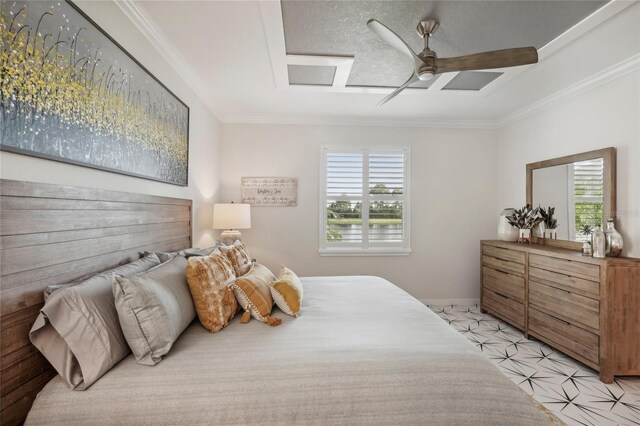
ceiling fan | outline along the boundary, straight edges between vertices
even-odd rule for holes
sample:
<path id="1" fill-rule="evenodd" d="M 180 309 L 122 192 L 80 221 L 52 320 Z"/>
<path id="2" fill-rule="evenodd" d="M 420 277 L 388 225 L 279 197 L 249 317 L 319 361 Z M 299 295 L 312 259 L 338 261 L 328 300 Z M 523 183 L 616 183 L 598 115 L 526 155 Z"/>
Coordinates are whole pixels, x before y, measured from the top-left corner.
<path id="1" fill-rule="evenodd" d="M 537 50 L 533 47 L 528 47 L 499 50 L 449 58 L 438 58 L 435 51 L 429 49 L 429 39 L 439 27 L 439 22 L 435 20 L 422 21 L 417 26 L 417 32 L 424 41 L 424 48 L 421 53 L 415 54 L 405 41 L 390 29 L 375 19 L 370 19 L 367 23 L 368 27 L 384 41 L 396 49 L 410 57 L 414 63 L 414 70 L 411 77 L 402 85 L 390 94 L 380 101 L 378 105 L 382 105 L 396 96 L 411 84 L 419 80 L 426 81 L 432 79 L 437 74 L 460 71 L 502 68 L 537 63 L 538 59 Z"/>

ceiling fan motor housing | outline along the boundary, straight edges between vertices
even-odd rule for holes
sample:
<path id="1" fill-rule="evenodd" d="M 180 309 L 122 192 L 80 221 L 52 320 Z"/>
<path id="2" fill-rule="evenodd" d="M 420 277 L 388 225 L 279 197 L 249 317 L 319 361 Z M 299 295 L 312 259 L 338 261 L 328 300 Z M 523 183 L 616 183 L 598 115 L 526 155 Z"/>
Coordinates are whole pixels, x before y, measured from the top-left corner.
<path id="1" fill-rule="evenodd" d="M 435 64 L 435 60 L 437 56 L 435 52 L 428 48 L 426 48 L 417 56 L 422 60 L 423 64 L 416 69 L 416 74 L 421 81 L 427 81 L 433 79 L 437 71 L 437 68 Z"/>

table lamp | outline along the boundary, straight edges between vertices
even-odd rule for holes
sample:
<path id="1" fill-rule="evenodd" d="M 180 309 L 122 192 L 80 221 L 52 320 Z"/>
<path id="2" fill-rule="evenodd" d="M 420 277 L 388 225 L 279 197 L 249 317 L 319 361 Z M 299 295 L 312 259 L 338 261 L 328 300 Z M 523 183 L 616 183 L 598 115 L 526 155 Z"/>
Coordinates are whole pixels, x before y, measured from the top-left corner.
<path id="1" fill-rule="evenodd" d="M 241 234 L 237 229 L 247 229 L 251 228 L 251 223 L 250 204 L 221 203 L 213 205 L 213 221 L 212 228 L 224 230 L 220 236 L 220 241 L 226 245 L 231 245 L 237 240 L 241 240 Z"/>

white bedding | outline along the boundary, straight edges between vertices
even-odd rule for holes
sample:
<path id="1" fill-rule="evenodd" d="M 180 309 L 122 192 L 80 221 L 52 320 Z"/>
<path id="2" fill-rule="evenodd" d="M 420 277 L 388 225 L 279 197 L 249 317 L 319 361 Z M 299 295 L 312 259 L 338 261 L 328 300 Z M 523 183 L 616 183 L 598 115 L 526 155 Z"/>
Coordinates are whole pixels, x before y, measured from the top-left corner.
<path id="1" fill-rule="evenodd" d="M 27 425 L 90 424 L 404 424 L 544 425 L 553 422 L 553 418 L 505 377 L 473 346 L 421 303 L 383 278 L 366 277 L 303 277 L 305 293 L 301 317 L 294 319 L 275 309 L 274 315 L 283 319 L 282 326 L 270 327 L 255 320 L 242 325 L 237 316 L 227 328 L 216 334 L 209 333 L 196 321 L 183 334 L 163 361 L 153 367 L 138 365 L 130 354 L 86 391 L 70 391 L 58 377 L 50 381 L 37 398 L 26 421 Z"/>

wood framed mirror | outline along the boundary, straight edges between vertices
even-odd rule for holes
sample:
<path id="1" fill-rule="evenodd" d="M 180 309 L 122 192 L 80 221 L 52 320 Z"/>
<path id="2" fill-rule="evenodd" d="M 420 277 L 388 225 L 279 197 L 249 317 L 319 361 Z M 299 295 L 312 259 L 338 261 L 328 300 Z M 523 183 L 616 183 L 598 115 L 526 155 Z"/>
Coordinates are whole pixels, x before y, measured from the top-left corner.
<path id="1" fill-rule="evenodd" d="M 611 147 L 603 149 L 527 164 L 526 169 L 526 202 L 532 206 L 546 208 L 550 206 L 555 208 L 555 216 L 558 220 L 557 239 L 544 238 L 539 235 L 534 238 L 535 243 L 571 249 L 580 250 L 584 241 L 591 241 L 585 230 L 585 224 L 594 227 L 599 223 L 602 227 L 608 218 L 615 218 L 616 210 L 616 149 Z"/>

